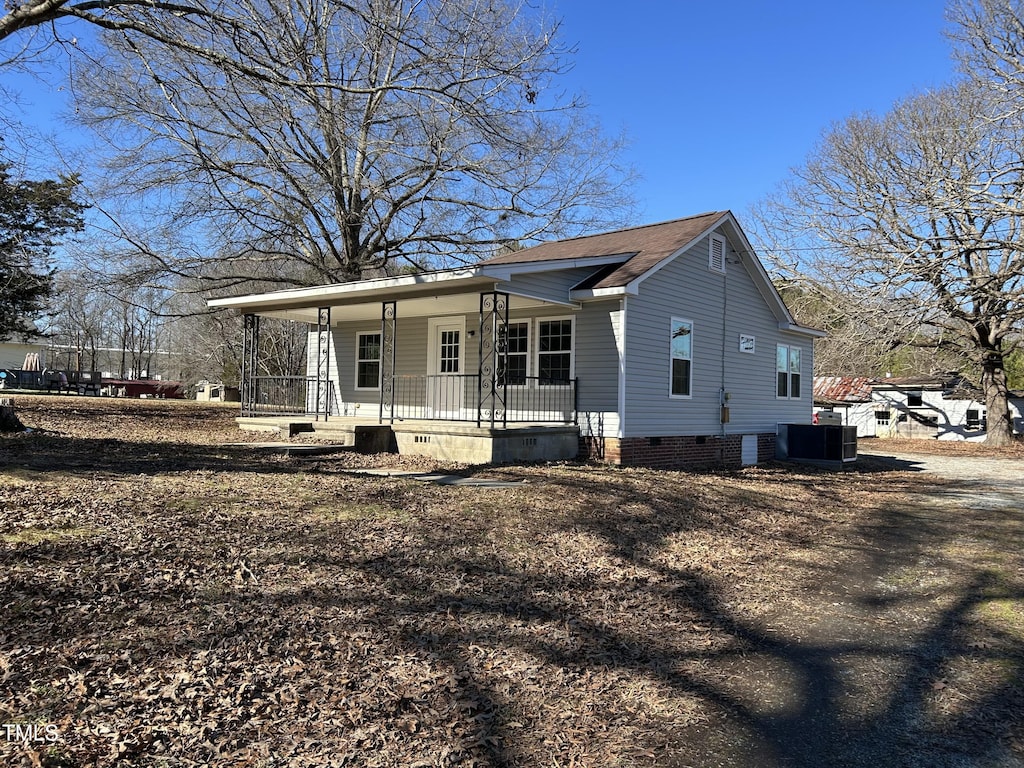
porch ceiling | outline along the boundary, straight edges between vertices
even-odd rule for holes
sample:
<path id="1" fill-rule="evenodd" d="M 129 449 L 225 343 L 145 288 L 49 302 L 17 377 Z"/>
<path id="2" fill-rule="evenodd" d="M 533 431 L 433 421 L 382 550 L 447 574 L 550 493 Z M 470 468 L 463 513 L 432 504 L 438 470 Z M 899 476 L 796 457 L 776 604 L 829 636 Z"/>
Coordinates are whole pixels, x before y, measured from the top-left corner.
<path id="1" fill-rule="evenodd" d="M 439 316 L 457 314 L 472 314 L 479 311 L 480 293 L 495 290 L 493 280 L 473 281 L 472 289 L 460 280 L 459 286 L 409 286 L 369 295 L 317 296 L 300 301 L 297 297 L 281 297 L 276 302 L 274 294 L 264 294 L 262 302 L 240 303 L 234 307 L 247 313 L 316 325 L 319 307 L 330 307 L 332 326 L 342 322 L 381 320 L 383 301 L 396 301 L 398 318 Z M 510 293 L 510 309 L 525 309 L 550 305 L 555 303 L 538 298 Z"/>
<path id="2" fill-rule="evenodd" d="M 382 302 L 392 300 L 397 301 L 397 315 L 398 319 L 412 317 L 431 317 L 458 314 L 472 314 L 479 311 L 479 293 L 456 294 L 403 298 L 399 297 L 385 298 L 353 304 L 337 304 L 327 303 L 322 306 L 330 306 L 332 326 L 342 322 L 361 321 L 380 321 L 382 312 Z M 303 307 L 255 311 L 256 315 L 312 324 L 317 324 L 317 307 Z M 522 309 L 544 306 L 551 303 L 532 298 L 510 295 L 510 309 Z"/>

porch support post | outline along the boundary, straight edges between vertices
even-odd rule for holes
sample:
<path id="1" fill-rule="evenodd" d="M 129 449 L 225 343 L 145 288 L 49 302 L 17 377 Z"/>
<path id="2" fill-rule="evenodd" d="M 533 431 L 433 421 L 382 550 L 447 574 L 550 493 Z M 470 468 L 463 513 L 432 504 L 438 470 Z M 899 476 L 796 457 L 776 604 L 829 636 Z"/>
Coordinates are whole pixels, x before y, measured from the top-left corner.
<path id="1" fill-rule="evenodd" d="M 396 335 L 397 301 L 382 302 L 381 348 L 380 353 L 381 378 L 379 423 L 383 423 L 386 418 L 394 423 L 395 377 L 395 345 Z"/>
<path id="2" fill-rule="evenodd" d="M 241 411 L 243 416 L 249 416 L 254 414 L 258 400 L 257 385 L 257 371 L 260 319 L 258 315 L 252 314 L 245 314 L 243 318 L 243 348 L 242 352 L 240 392 L 241 396 Z"/>
<path id="3" fill-rule="evenodd" d="M 477 427 L 482 426 L 486 417 L 492 427 L 506 425 L 507 387 L 507 337 L 509 293 L 495 292 L 480 294 L 480 312 Z"/>
<path id="4" fill-rule="evenodd" d="M 318 422 L 322 413 L 326 422 L 330 413 L 332 402 L 330 380 L 330 355 L 331 337 L 330 332 L 331 312 L 329 307 L 320 307 L 318 311 L 317 340 L 317 370 L 315 408 L 315 418 Z"/>

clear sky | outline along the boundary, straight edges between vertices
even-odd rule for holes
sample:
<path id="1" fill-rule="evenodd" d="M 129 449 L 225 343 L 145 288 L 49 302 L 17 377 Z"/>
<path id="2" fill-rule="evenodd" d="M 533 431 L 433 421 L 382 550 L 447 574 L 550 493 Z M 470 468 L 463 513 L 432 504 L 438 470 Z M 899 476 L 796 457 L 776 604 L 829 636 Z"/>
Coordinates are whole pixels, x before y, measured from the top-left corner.
<path id="1" fill-rule="evenodd" d="M 605 0 L 553 0 L 565 40 L 578 46 L 576 65 L 570 76 L 571 88 L 585 92 L 607 132 L 625 131 L 632 141 L 628 158 L 643 177 L 636 190 L 642 224 L 713 210 L 731 209 L 742 219 L 748 207 L 771 192 L 806 156 L 827 126 L 856 112 L 885 113 L 897 99 L 951 81 L 955 71 L 946 37 L 943 0 L 774 0 L 724 0 L 718 3 L 672 0 L 624 2 Z"/>
<path id="2" fill-rule="evenodd" d="M 642 176 L 635 191 L 639 203 L 638 223 L 659 221 L 717 209 L 731 209 L 742 219 L 748 207 L 768 194 L 803 160 L 827 125 L 858 111 L 885 112 L 895 101 L 916 91 L 946 83 L 955 75 L 944 30 L 943 0 L 774 0 L 734 0 L 715 3 L 690 0 L 636 0 L 548 0 L 563 21 L 562 38 L 579 49 L 565 86 L 585 93 L 607 133 L 625 132 L 632 142 L 627 158 Z M 59 76 L 51 75 L 53 87 L 19 77 L 24 108 L 41 130 L 62 130 L 55 112 L 65 101 Z M 54 162 L 54 155 L 43 149 L 34 160 Z"/>

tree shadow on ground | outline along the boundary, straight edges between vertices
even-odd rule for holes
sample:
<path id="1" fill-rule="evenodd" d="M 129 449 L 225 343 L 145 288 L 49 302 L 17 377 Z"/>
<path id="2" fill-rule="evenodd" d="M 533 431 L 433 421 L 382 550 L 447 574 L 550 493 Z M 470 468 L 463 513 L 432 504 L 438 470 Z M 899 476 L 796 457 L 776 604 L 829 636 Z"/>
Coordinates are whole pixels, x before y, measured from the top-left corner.
<path id="1" fill-rule="evenodd" d="M 282 451 L 267 449 L 256 443 L 214 445 L 168 442 L 142 442 L 128 439 L 71 437 L 44 433 L 23 436 L 16 439 L 0 440 L 0 473 L 12 470 L 28 470 L 33 472 L 117 476 L 155 475 L 173 472 L 201 470 L 222 472 L 295 473 L 296 467 Z"/>
<path id="2" fill-rule="evenodd" d="M 8 550 L 2 601 L 10 609 L 0 621 L 1 648 L 40 649 L 37 673 L 8 666 L 0 691 L 24 690 L 62 664 L 89 692 L 48 703 L 66 717 L 95 724 L 106 716 L 95 701 L 118 701 L 125 713 L 178 720 L 218 717 L 222 725 L 203 738 L 252 745 L 260 737 L 249 723 L 273 691 L 295 690 L 316 712 L 279 697 L 272 710 L 283 719 L 300 718 L 319 741 L 305 756 L 352 755 L 353 764 L 526 766 L 538 764 L 700 766 L 980 766 L 1020 764 L 1024 693 L 1020 637 L 1001 625 L 980 623 L 977 611 L 988 604 L 1024 601 L 1017 554 L 1001 565 L 946 553 L 964 536 L 1004 542 L 1013 553 L 1022 551 L 1019 511 L 996 515 L 935 504 L 934 481 L 910 481 L 876 469 L 840 475 L 778 467 L 725 475 L 635 472 L 569 465 L 549 471 L 487 470 L 530 480 L 528 489 L 438 488 L 399 479 L 362 478 L 345 488 L 376 510 L 357 519 L 318 516 L 194 519 L 178 536 L 129 531 L 113 537 L 45 542 Z M 870 509 L 844 516 L 839 482 L 887 484 Z M 179 735 L 158 743 L 199 749 L 189 757 L 215 759 L 213 748 Z M 328 478 L 337 468 L 327 461 L 302 464 L 301 471 Z M 216 661 L 209 688 L 187 689 Z M 219 703 L 244 715 L 231 729 Z M 772 579 L 782 579 L 779 603 L 772 606 Z M 134 681 L 117 690 L 110 678 Z M 991 670 L 970 678 L 971 667 Z"/>
<path id="3" fill-rule="evenodd" d="M 589 615 L 594 583 L 572 583 L 567 591 L 587 596 L 569 605 L 536 598 L 551 586 L 544 575 L 518 571 L 512 593 L 468 599 L 464 594 L 436 594 L 432 607 L 398 599 L 400 611 L 429 611 L 456 605 L 460 611 L 509 619 L 530 615 L 572 628 L 573 640 L 521 638 L 510 632 L 503 640 L 560 667 L 627 670 L 699 699 L 708 709 L 710 722 L 663 736 L 661 764 L 697 765 L 864 766 L 877 764 L 915 766 L 1015 765 L 1023 759 L 1010 744 L 1020 742 L 1024 696 L 1020 639 L 1013 634 L 981 640 L 970 632 L 978 608 L 994 601 L 1024 601 L 1024 588 L 982 565 L 958 572 L 943 594 L 908 588 L 908 594 L 880 599 L 888 591 L 878 582 L 905 569 L 916 569 L 946 543 L 961 534 L 962 516 L 939 512 L 927 496 L 880 508 L 862 528 L 863 539 L 855 562 L 837 563 L 811 612 L 772 627 L 745 614 L 705 570 L 674 567 L 658 557 L 669 538 L 715 523 L 690 516 L 675 521 L 656 515 L 665 500 L 658 492 L 641 497 L 632 488 L 620 498 L 616 514 L 575 516 L 567 522 L 609 544 L 617 557 L 655 575 L 629 584 L 634 603 L 664 606 L 666 602 L 725 641 L 715 652 L 692 652 L 637 621 L 635 626 L 596 621 Z M 993 677 L 972 681 L 959 702 L 941 701 L 958 666 L 988 664 L 999 669 Z M 396 577 L 392 589 L 408 594 L 409 571 L 386 566 L 375 575 Z M 1002 521 L 1003 534 L 1020 541 L 1019 514 Z M 850 603 L 822 620 L 812 612 L 842 605 L 826 599 L 841 593 Z M 462 647 L 481 640 L 473 634 L 446 637 L 446 646 Z M 690 671 L 686 663 L 700 661 L 700 671 Z M 431 582 L 418 585 L 426 593 L 436 586 Z M 880 607 L 888 607 L 892 616 L 878 616 Z M 488 577 L 498 582 L 500 573 L 491 569 Z"/>

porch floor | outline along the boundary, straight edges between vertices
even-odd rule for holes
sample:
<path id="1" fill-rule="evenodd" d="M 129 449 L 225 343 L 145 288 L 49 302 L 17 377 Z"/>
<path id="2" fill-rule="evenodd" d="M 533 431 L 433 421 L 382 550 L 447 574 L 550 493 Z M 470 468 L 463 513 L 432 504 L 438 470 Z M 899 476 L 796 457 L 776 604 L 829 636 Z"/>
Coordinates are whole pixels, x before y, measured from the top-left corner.
<path id="1" fill-rule="evenodd" d="M 333 416 L 327 421 L 316 421 L 314 416 L 280 416 L 238 417 L 237 422 L 240 428 L 247 431 L 273 432 L 284 438 L 305 434 L 315 439 L 352 447 L 366 453 L 396 452 L 400 454 L 419 455 L 471 464 L 505 463 L 523 461 L 565 460 L 575 458 L 579 449 L 579 427 L 575 425 L 560 425 L 519 423 L 498 428 L 478 427 L 473 423 L 430 420 L 405 420 L 382 424 L 375 418 Z"/>

